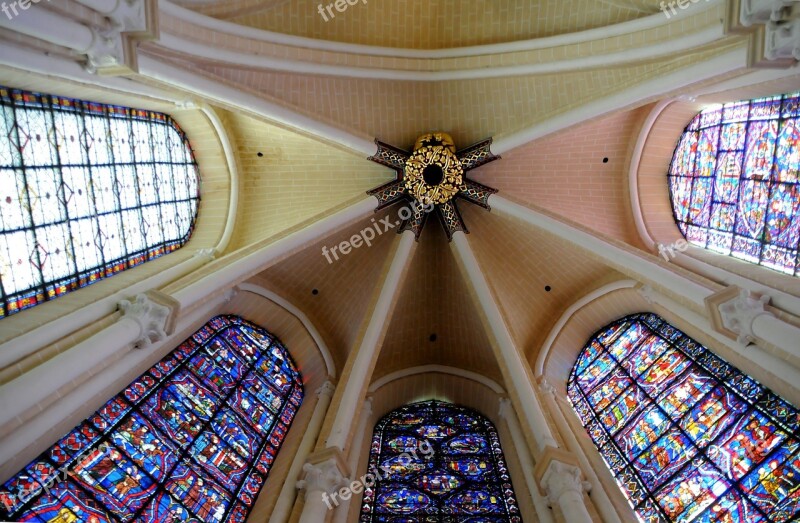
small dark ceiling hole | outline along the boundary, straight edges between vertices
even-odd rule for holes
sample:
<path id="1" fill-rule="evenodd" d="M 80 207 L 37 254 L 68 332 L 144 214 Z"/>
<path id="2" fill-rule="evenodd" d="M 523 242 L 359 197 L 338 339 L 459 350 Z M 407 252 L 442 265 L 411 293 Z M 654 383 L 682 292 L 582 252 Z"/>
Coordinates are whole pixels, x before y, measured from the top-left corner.
<path id="1" fill-rule="evenodd" d="M 429 336 L 429 341 L 431 342 L 435 342 L 437 339 L 437 334 L 434 333 Z"/>
<path id="2" fill-rule="evenodd" d="M 602 163 L 607 163 L 609 162 L 609 158 L 608 157 L 604 157 L 602 161 L 604 162 Z"/>
<path id="3" fill-rule="evenodd" d="M 312 294 L 313 295 L 317 295 L 319 294 L 319 290 L 315 288 L 311 290 Z"/>
<path id="4" fill-rule="evenodd" d="M 545 285 L 545 290 L 546 292 L 550 292 L 552 290 L 551 286 L 547 285 L 546 287 Z"/>

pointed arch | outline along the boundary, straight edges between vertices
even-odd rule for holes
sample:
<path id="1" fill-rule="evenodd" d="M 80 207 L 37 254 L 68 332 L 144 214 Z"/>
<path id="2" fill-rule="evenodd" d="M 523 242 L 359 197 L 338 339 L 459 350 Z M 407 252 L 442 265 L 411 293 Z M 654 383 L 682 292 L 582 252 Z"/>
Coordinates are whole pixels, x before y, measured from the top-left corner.
<path id="1" fill-rule="evenodd" d="M 611 323 L 592 336 L 577 359 L 567 385 L 568 398 L 623 493 L 642 522 L 715 521 L 784 522 L 800 515 L 800 413 L 796 408 L 714 354 L 655 314 L 634 314 Z"/>
<path id="2" fill-rule="evenodd" d="M 253 505 L 302 402 L 304 393 L 301 375 L 285 347 L 267 331 L 239 317 L 227 315 L 215 317 L 96 412 L 0 487 L 0 520 L 64 520 L 131 521 L 136 518 L 146 521 L 197 519 L 207 522 L 244 521 Z"/>
<path id="3" fill-rule="evenodd" d="M 422 522 L 431 519 L 444 522 L 464 521 L 471 516 L 487 522 L 521 522 L 520 512 L 496 429 L 490 421 L 476 411 L 449 403 L 432 400 L 405 405 L 387 414 L 376 425 L 371 446 L 368 473 L 371 478 L 364 490 L 360 523 L 387 521 L 393 516 L 411 517 Z"/>

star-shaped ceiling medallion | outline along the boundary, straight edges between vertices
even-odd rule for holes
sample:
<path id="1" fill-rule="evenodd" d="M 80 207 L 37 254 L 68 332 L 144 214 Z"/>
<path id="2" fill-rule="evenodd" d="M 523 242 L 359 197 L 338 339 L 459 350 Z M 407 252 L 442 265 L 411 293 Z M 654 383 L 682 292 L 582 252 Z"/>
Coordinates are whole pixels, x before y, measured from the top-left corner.
<path id="1" fill-rule="evenodd" d="M 486 139 L 457 152 L 452 137 L 445 133 L 437 132 L 424 135 L 417 139 L 412 153 L 375 140 L 379 151 L 368 159 L 391 168 L 397 172 L 396 179 L 367 193 L 378 198 L 379 203 L 376 211 L 398 202 L 405 201 L 410 203 L 409 210 L 400 215 L 402 222 L 400 232 L 410 228 L 418 239 L 430 213 L 435 212 L 443 225 L 449 240 L 456 231 L 468 232 L 458 209 L 457 200 L 463 199 L 489 210 L 488 199 L 496 190 L 466 178 L 466 172 L 500 158 L 490 152 L 492 138 Z"/>

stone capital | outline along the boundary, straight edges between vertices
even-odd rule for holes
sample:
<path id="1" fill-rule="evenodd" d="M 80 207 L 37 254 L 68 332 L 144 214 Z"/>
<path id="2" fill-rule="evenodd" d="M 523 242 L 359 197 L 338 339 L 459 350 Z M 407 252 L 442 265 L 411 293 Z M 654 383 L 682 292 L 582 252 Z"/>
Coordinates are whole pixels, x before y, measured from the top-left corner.
<path id="1" fill-rule="evenodd" d="M 582 479 L 582 473 L 580 468 L 576 465 L 562 462 L 553 459 L 545 470 L 541 480 L 542 487 L 546 493 L 548 501 L 550 505 L 558 505 L 560 500 L 564 494 L 573 493 L 582 497 L 587 485 Z"/>
<path id="2" fill-rule="evenodd" d="M 311 454 L 303 466 L 303 478 L 295 484 L 297 489 L 305 491 L 307 495 L 314 492 L 325 493 L 331 493 L 349 484 L 348 476 L 349 471 L 341 452 L 338 448 L 327 448 L 321 451 Z"/>
<path id="3" fill-rule="evenodd" d="M 540 389 L 544 394 L 552 396 L 554 399 L 557 394 L 555 387 L 543 376 L 539 380 L 539 385 Z"/>
<path id="4" fill-rule="evenodd" d="M 753 322 L 761 315 L 773 315 L 765 307 L 770 298 L 766 295 L 760 295 L 735 286 L 731 286 L 706 298 L 705 301 L 714 329 L 745 346 L 757 340 L 753 330 Z"/>
<path id="5" fill-rule="evenodd" d="M 129 320 L 135 322 L 140 327 L 140 334 L 134 343 L 137 348 L 142 348 L 163 340 L 174 332 L 177 313 L 180 305 L 174 298 L 158 291 L 149 291 L 134 298 L 118 302 L 118 308 L 122 314 L 121 320 Z"/>
<path id="6" fill-rule="evenodd" d="M 510 398 L 504 397 L 499 400 L 499 408 L 498 412 L 501 417 L 507 420 L 510 416 L 515 414 L 513 405 Z"/>
<path id="7" fill-rule="evenodd" d="M 326 396 L 328 397 L 332 397 L 334 393 L 336 388 L 334 384 L 330 380 L 326 380 L 316 391 L 318 397 Z"/>
<path id="8" fill-rule="evenodd" d="M 782 20 L 787 13 L 790 6 L 797 3 L 797 0 L 740 0 L 740 12 L 739 12 L 741 24 L 747 28 L 755 24 L 766 24 L 770 22 L 778 22 Z"/>
<path id="9" fill-rule="evenodd" d="M 537 463 L 534 469 L 534 478 L 536 479 L 540 493 L 544 496 L 550 496 L 550 492 L 554 492 L 554 486 L 550 485 L 551 478 L 558 472 L 562 472 L 565 470 L 577 470 L 580 479 L 580 470 L 577 458 L 571 453 L 565 450 L 551 446 L 546 446 L 541 454 L 537 459 Z"/>

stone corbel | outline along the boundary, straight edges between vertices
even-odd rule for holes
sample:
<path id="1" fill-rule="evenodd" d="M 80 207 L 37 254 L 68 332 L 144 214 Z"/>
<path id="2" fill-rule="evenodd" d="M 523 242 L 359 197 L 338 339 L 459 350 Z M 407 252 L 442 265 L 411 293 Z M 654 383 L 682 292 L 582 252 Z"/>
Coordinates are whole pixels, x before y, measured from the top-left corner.
<path id="1" fill-rule="evenodd" d="M 756 336 L 753 331 L 753 322 L 760 316 L 773 314 L 765 309 L 770 298 L 766 295 L 761 295 L 735 286 L 731 286 L 706 298 L 705 301 L 711 322 L 715 330 L 745 346 L 756 341 Z"/>
<path id="2" fill-rule="evenodd" d="M 800 6 L 800 0 L 728 0 L 727 5 L 728 9 L 725 19 L 725 33 L 749 34 L 748 67 L 773 68 L 786 68 L 794 66 L 800 58 Z"/>
<path id="3" fill-rule="evenodd" d="M 118 75 L 138 72 L 137 47 L 140 41 L 157 39 L 159 35 L 157 0 L 117 0 L 113 8 L 106 12 L 101 12 L 106 18 L 106 25 L 102 27 L 92 27 L 91 29 L 95 37 L 91 47 L 85 52 L 87 59 L 85 67 L 87 71 L 102 75 Z"/>
<path id="4" fill-rule="evenodd" d="M 740 0 L 740 8 L 739 13 L 741 25 L 749 27 L 755 24 L 766 24 L 770 22 L 780 22 L 788 13 L 788 8 L 794 4 L 798 4 L 798 0 Z"/>
<path id="5" fill-rule="evenodd" d="M 131 320 L 137 323 L 141 330 L 139 338 L 134 342 L 136 348 L 144 348 L 165 339 L 174 332 L 178 312 L 180 305 L 174 298 L 159 291 L 151 290 L 132 299 L 120 301 L 118 307 L 122 314 L 122 319 Z"/>
<path id="6" fill-rule="evenodd" d="M 797 18 L 783 23 L 771 22 L 766 25 L 764 51 L 764 55 L 767 60 L 785 62 L 792 62 L 800 59 L 800 19 Z"/>
<path id="7" fill-rule="evenodd" d="M 305 491 L 306 496 L 316 493 L 325 494 L 332 494 L 349 484 L 348 476 L 349 470 L 340 450 L 334 447 L 330 447 L 310 455 L 303 467 L 303 478 L 296 483 L 297 490 Z"/>
<path id="8" fill-rule="evenodd" d="M 551 506 L 556 506 L 559 498 L 565 488 L 570 486 L 581 493 L 590 491 L 592 485 L 584 479 L 576 457 L 564 450 L 548 446 L 537 460 L 534 474 L 540 493 L 547 498 Z"/>

